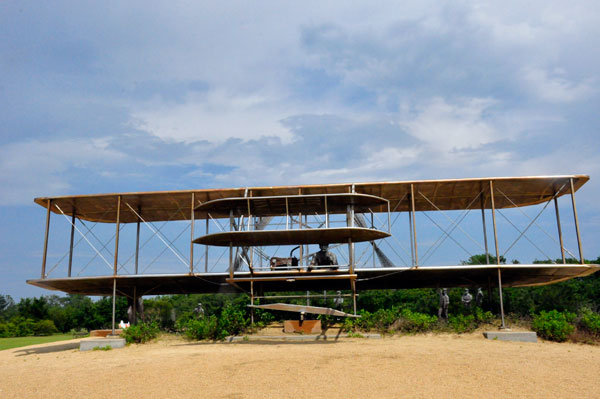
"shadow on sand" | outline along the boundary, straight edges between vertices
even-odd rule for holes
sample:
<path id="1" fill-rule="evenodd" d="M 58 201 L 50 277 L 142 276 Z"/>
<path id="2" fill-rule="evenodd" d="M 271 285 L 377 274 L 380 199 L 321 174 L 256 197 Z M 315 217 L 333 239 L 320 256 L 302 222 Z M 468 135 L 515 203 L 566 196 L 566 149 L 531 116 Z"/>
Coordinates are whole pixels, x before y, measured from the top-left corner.
<path id="1" fill-rule="evenodd" d="M 258 336 L 254 336 L 250 339 L 246 340 L 242 338 L 234 341 L 230 337 L 222 341 L 201 341 L 178 344 L 174 346 L 206 345 L 209 345 L 217 343 L 230 343 L 252 345 L 252 344 L 261 345 L 296 345 L 300 344 L 304 345 L 317 344 L 321 345 L 326 344 L 334 344 L 340 341 L 342 330 L 340 329 L 324 329 L 322 333 L 318 335 L 296 335 Z M 327 334 L 328 331 L 336 333 L 335 335 Z M 337 330 L 337 332 L 332 331 Z"/>
<path id="2" fill-rule="evenodd" d="M 25 356 L 29 355 L 51 353 L 58 352 L 76 349 L 79 349 L 79 341 L 75 341 L 77 342 L 58 343 L 54 345 L 50 345 L 41 347 L 34 347 L 32 348 L 28 347 L 15 351 L 16 356 Z"/>

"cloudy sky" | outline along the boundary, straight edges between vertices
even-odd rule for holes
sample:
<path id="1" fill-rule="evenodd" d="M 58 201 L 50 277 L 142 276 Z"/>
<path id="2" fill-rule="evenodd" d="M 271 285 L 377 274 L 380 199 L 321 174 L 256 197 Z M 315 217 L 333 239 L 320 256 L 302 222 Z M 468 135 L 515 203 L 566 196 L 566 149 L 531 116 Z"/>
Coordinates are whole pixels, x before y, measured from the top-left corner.
<path id="1" fill-rule="evenodd" d="M 24 280 L 39 275 L 45 210 L 32 203 L 33 197 L 89 193 L 362 181 L 564 174 L 589 174 L 592 180 L 578 193 L 586 255 L 599 256 L 600 194 L 599 121 L 600 99 L 600 7 L 596 1 L 580 1 L 567 5 L 563 1 L 501 2 L 365 2 L 356 6 L 345 2 L 168 2 L 23 2 L 7 0 L 0 3 L 0 272 L 0 292 L 18 296 L 48 293 L 25 285 Z"/>

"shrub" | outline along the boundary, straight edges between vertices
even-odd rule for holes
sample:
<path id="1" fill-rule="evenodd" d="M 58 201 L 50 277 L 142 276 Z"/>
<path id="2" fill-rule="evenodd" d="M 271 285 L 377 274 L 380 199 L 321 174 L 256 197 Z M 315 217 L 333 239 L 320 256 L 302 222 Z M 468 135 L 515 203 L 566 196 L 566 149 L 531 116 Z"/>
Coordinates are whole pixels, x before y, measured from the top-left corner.
<path id="1" fill-rule="evenodd" d="M 348 317 L 344 319 L 342 325 L 342 330 L 348 333 L 354 331 L 356 324 L 356 320 L 359 320 L 357 319 Z"/>
<path id="2" fill-rule="evenodd" d="M 33 326 L 33 331 L 34 335 L 39 336 L 48 336 L 59 332 L 55 325 L 53 321 L 49 320 L 41 320 L 34 323 Z"/>
<path id="3" fill-rule="evenodd" d="M 494 315 L 489 311 L 484 312 L 481 308 L 477 307 L 476 306 L 474 313 L 475 322 L 479 325 L 482 324 L 490 323 L 494 320 Z"/>
<path id="4" fill-rule="evenodd" d="M 448 320 L 449 324 L 453 331 L 459 334 L 472 331 L 477 328 L 477 323 L 474 315 L 466 315 L 458 314 L 456 315 L 450 315 Z"/>
<path id="5" fill-rule="evenodd" d="M 182 327 L 185 334 L 189 339 L 200 340 L 208 339 L 215 340 L 223 340 L 227 335 L 219 326 L 218 320 L 216 316 L 212 315 L 210 316 L 201 318 L 197 320 L 191 319 Z"/>
<path id="6" fill-rule="evenodd" d="M 8 323 L 10 331 L 10 336 L 17 337 L 31 336 L 34 332 L 35 321 L 31 319 L 26 319 L 22 317 L 15 317 Z"/>
<path id="7" fill-rule="evenodd" d="M 159 326 L 154 322 L 152 323 L 142 323 L 135 325 L 133 325 L 128 328 L 124 329 L 122 335 L 126 340 L 127 344 L 136 343 L 144 343 L 153 339 L 157 337 L 159 332 Z"/>
<path id="8" fill-rule="evenodd" d="M 259 308 L 255 308 L 254 311 L 254 319 L 256 324 L 265 326 L 272 322 L 276 320 L 275 314 L 274 316 L 273 313 L 268 310 Z M 256 300 L 254 304 L 260 304 L 260 300 Z"/>
<path id="9" fill-rule="evenodd" d="M 73 335 L 74 338 L 80 338 L 89 335 L 89 332 L 84 328 L 82 328 L 78 330 L 74 328 L 69 331 L 69 334 Z"/>
<path id="10" fill-rule="evenodd" d="M 214 340 L 221 340 L 230 335 L 238 335 L 245 332 L 249 326 L 249 320 L 246 316 L 245 310 L 242 306 L 228 305 L 221 313 L 220 317 L 213 315 L 205 316 L 198 319 L 190 318 L 192 319 L 178 321 L 177 326 L 180 331 L 183 331 L 187 338 L 197 340 L 203 340 L 207 339 Z"/>
<path id="11" fill-rule="evenodd" d="M 10 333 L 8 325 L 4 323 L 0 323 L 0 338 L 6 338 L 10 337 Z"/>
<path id="12" fill-rule="evenodd" d="M 539 315 L 535 315 L 532 324 L 532 329 L 538 333 L 542 338 L 554 341 L 561 342 L 565 341 L 569 335 L 573 332 L 575 328 L 571 323 L 575 318 L 575 314 L 567 312 L 560 312 L 553 310 L 548 312 L 541 311 Z"/>
<path id="13" fill-rule="evenodd" d="M 600 337 L 600 315 L 586 308 L 582 313 L 581 317 L 578 324 L 579 328 L 584 331 L 590 334 L 595 336 Z"/>
<path id="14" fill-rule="evenodd" d="M 243 316 L 245 316 L 245 312 L 233 306 L 227 306 L 223 311 L 218 321 L 218 328 L 223 331 L 219 333 L 225 336 L 232 335 L 237 335 L 245 331 L 249 324 L 249 320 Z"/>
<path id="15" fill-rule="evenodd" d="M 367 332 L 374 328 L 374 324 L 372 315 L 369 311 L 363 310 L 359 311 L 360 318 L 355 318 L 351 321 L 351 325 L 354 330 L 361 330 Z"/>
<path id="16" fill-rule="evenodd" d="M 396 330 L 408 333 L 413 333 L 430 331 L 437 321 L 437 317 L 428 315 L 423 313 L 413 312 L 408 309 L 404 309 L 400 314 L 400 318 L 394 322 L 393 326 L 395 330 Z"/>
<path id="17" fill-rule="evenodd" d="M 389 332 L 391 328 L 394 323 L 398 318 L 398 313 L 396 309 L 392 308 L 393 309 L 380 309 L 372 314 L 372 319 L 373 325 L 377 331 L 384 333 Z"/>

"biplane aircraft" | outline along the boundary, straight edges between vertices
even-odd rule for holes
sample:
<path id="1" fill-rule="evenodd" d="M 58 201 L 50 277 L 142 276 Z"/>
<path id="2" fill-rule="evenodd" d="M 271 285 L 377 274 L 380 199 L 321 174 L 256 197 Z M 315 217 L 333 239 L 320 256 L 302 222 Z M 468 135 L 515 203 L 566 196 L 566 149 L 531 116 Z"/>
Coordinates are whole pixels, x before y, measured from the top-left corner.
<path id="1" fill-rule="evenodd" d="M 356 317 L 356 295 L 359 290 L 456 287 L 497 287 L 502 306 L 502 288 L 550 284 L 596 272 L 600 266 L 584 262 L 574 193 L 590 179 L 585 175 L 560 176 L 487 178 L 356 183 L 106 194 L 35 198 L 35 202 L 46 209 L 46 229 L 40 278 L 26 281 L 35 286 L 74 294 L 126 296 L 134 303 L 143 295 L 232 292 L 247 292 L 251 299 L 251 306 Z M 547 264 L 502 264 L 496 215 L 509 209 L 542 206 L 542 212 L 552 202 L 555 209 L 555 233 L 546 233 L 554 242 L 563 262 Z M 425 260 L 442 242 L 452 242 L 465 249 L 455 237 L 460 231 L 486 253 L 486 265 L 453 264 L 437 265 L 426 264 Z M 285 291 L 344 291 L 353 301 L 353 314 L 333 309 L 266 302 L 290 297 L 276 294 Z M 62 276 L 50 276 L 51 272 L 60 271 L 57 264 L 49 270 L 47 266 L 51 214 L 62 215 L 70 227 L 68 263 Z M 159 273 L 149 273 L 140 264 L 140 225 L 145 225 L 178 260 Z M 103 259 L 110 270 L 97 275 L 74 274 L 74 243 L 75 231 L 94 249 L 94 257 Z M 564 244 L 558 200 L 565 195 L 569 195 L 578 252 L 575 256 Z M 185 223 L 190 232 L 186 250 L 180 251 L 158 226 L 159 221 L 164 224 Z M 91 223 L 114 226 L 112 238 L 99 249 L 87 236 L 91 234 L 98 239 L 87 225 Z M 429 221 L 442 231 L 435 243 L 428 242 L 428 251 L 418 240 L 419 228 Z M 479 213 L 479 240 L 459 225 L 469 213 Z M 538 215 L 521 228 L 510 222 L 519 234 L 514 242 L 504 245 L 505 254 L 535 226 L 542 228 L 537 222 Z M 127 262 L 135 260 L 133 270 L 124 272 L 125 262 L 119 252 L 127 240 L 134 249 Z M 310 245 L 337 253 L 334 261 L 322 264 Z M 136 225 L 136 235 L 120 235 L 123 225 Z M 433 213 L 447 218 L 446 228 L 432 218 Z M 402 262 L 397 255 L 402 247 L 406 256 Z M 454 219 L 447 215 L 452 210 L 460 213 Z M 577 259 L 577 264 L 567 263 L 567 256 Z M 206 228 L 198 235 L 198 223 Z M 284 248 L 287 256 L 276 256 Z M 406 218 L 409 223 L 398 223 Z"/>

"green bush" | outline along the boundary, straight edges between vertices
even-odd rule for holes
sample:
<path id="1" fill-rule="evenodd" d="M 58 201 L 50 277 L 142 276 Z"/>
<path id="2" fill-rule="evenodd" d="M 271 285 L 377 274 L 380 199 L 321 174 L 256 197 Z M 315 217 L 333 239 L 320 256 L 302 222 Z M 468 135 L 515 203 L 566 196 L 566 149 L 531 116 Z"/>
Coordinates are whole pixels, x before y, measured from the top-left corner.
<path id="1" fill-rule="evenodd" d="M 227 335 L 224 330 L 220 329 L 217 317 L 214 315 L 201 318 L 196 320 L 192 319 L 188 320 L 186 324 L 182 326 L 185 334 L 187 338 L 195 340 L 203 340 L 207 339 L 214 340 L 223 340 Z"/>
<path id="2" fill-rule="evenodd" d="M 59 332 L 55 325 L 53 321 L 49 320 L 41 320 L 34 323 L 33 326 L 33 331 L 34 335 L 39 336 L 48 336 Z"/>
<path id="3" fill-rule="evenodd" d="M 600 337 L 600 315 L 586 308 L 582 313 L 581 317 L 579 321 L 578 325 L 580 329 L 589 333 L 595 336 Z"/>
<path id="4" fill-rule="evenodd" d="M 368 311 L 364 310 L 359 311 L 360 318 L 354 318 L 352 321 L 352 326 L 354 330 L 371 331 L 374 327 L 373 317 L 372 316 L 373 314 Z"/>
<path id="5" fill-rule="evenodd" d="M 126 340 L 127 344 L 136 343 L 144 343 L 153 339 L 157 337 L 160 331 L 158 325 L 154 322 L 152 323 L 142 323 L 135 325 L 133 325 L 128 328 L 124 329 L 122 335 Z"/>
<path id="6" fill-rule="evenodd" d="M 466 315 L 458 314 L 456 315 L 449 315 L 448 323 L 451 328 L 454 332 L 459 333 L 459 334 L 472 331 L 476 329 L 478 324 L 477 323 L 474 315 Z"/>
<path id="7" fill-rule="evenodd" d="M 430 331 L 437 322 L 437 317 L 421 313 L 411 311 L 410 309 L 402 309 L 395 307 L 391 309 L 380 309 L 373 313 L 363 310 L 359 312 L 361 318 L 347 318 L 343 321 L 342 330 L 346 332 L 351 332 L 357 330 L 368 332 L 374 330 L 383 333 L 389 333 L 393 331 L 400 331 L 409 333 Z"/>
<path id="8" fill-rule="evenodd" d="M 356 327 L 356 320 L 360 320 L 353 318 L 348 317 L 343 320 L 342 327 L 341 327 L 343 331 L 348 333 L 353 332 Z"/>
<path id="9" fill-rule="evenodd" d="M 218 328 L 223 331 L 219 334 L 224 334 L 224 336 L 234 335 L 238 335 L 246 330 L 249 324 L 249 320 L 245 316 L 245 312 L 239 308 L 234 306 L 227 306 L 222 312 L 218 320 Z"/>
<path id="10" fill-rule="evenodd" d="M 6 338 L 10 337 L 10 334 L 8 325 L 4 323 L 0 323 L 0 338 Z"/>
<path id="11" fill-rule="evenodd" d="M 390 331 L 392 326 L 399 316 L 398 310 L 394 308 L 390 309 L 380 309 L 372 314 L 373 324 L 376 330 L 380 332 L 385 333 Z"/>
<path id="12" fill-rule="evenodd" d="M 15 337 L 19 337 L 30 336 L 34 334 L 34 330 L 35 320 L 28 318 L 26 319 L 22 317 L 14 317 L 9 324 L 11 331 L 11 336 Z"/>
<path id="13" fill-rule="evenodd" d="M 428 315 L 423 313 L 413 312 L 409 309 L 405 309 L 401 311 L 399 319 L 395 321 L 394 326 L 396 330 L 408 333 L 413 333 L 430 331 L 437 322 L 437 317 Z"/>
<path id="14" fill-rule="evenodd" d="M 555 310 L 547 312 L 541 311 L 539 315 L 534 316 L 532 324 L 532 329 L 538 333 L 542 338 L 554 341 L 561 342 L 565 341 L 570 334 L 574 332 L 575 328 L 571 323 L 575 320 L 575 314 L 567 312 L 559 312 Z"/>
<path id="15" fill-rule="evenodd" d="M 475 321 L 478 325 L 483 324 L 491 323 L 494 319 L 494 315 L 489 311 L 485 311 L 485 313 L 481 308 L 477 307 L 476 306 L 474 313 L 474 317 Z"/>

